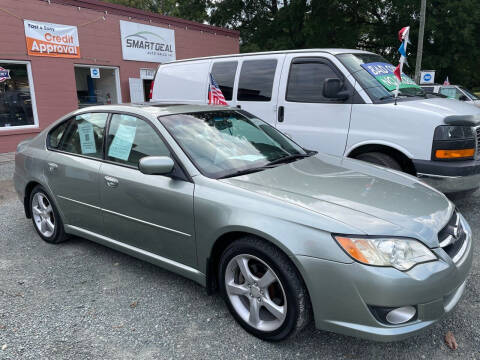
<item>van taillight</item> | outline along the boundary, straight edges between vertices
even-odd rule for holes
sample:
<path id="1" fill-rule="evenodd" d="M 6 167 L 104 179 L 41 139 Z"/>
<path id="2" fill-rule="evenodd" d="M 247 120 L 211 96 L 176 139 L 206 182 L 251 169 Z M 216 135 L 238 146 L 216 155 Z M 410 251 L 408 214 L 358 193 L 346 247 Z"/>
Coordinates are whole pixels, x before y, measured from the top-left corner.
<path id="1" fill-rule="evenodd" d="M 151 100 L 153 95 L 153 89 L 155 81 L 154 79 L 151 83 L 149 95 L 149 100 Z"/>

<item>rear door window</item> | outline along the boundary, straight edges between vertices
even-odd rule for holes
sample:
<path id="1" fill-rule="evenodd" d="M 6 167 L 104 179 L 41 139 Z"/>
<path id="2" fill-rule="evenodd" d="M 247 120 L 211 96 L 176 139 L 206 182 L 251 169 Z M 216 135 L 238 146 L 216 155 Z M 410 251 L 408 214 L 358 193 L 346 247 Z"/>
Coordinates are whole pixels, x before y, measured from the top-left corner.
<path id="1" fill-rule="evenodd" d="M 58 149 L 67 152 L 102 159 L 103 157 L 103 146 L 105 125 L 108 117 L 108 113 L 85 113 L 74 117 L 70 121 L 60 145 L 59 144 Z"/>
<path id="2" fill-rule="evenodd" d="M 251 60 L 243 61 L 239 81 L 237 99 L 239 101 L 252 101 L 267 102 L 271 101 L 273 85 L 277 63 L 277 59 L 267 59 L 263 60 Z"/>
<path id="3" fill-rule="evenodd" d="M 219 86 L 226 100 L 228 101 L 232 100 L 234 83 L 238 62 L 236 61 L 230 61 L 226 62 L 217 62 L 213 64 L 211 73 L 213 77 Z"/>
<path id="4" fill-rule="evenodd" d="M 67 128 L 69 124 L 68 120 L 62 123 L 49 132 L 47 140 L 47 147 L 51 149 L 58 149 L 59 146 L 64 133 Z"/>
<path id="5" fill-rule="evenodd" d="M 123 114 L 113 114 L 110 123 L 108 135 L 108 141 L 107 160 L 134 167 L 138 167 L 139 160 L 144 157 L 149 156 L 170 156 L 169 150 L 161 138 L 149 124 L 143 120 L 134 116 Z"/>

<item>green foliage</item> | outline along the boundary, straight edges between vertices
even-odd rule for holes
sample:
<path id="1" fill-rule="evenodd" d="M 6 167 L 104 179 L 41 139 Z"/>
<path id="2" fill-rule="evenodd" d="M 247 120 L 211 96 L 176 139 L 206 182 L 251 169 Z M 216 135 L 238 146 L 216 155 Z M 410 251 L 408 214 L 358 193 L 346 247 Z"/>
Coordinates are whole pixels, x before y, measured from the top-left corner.
<path id="1" fill-rule="evenodd" d="M 397 51 L 399 44 L 397 33 L 403 26 L 411 26 L 410 37 L 411 44 L 408 48 L 408 62 L 410 66 L 404 70 L 413 76 L 415 65 L 419 22 L 420 0 L 246 0 L 225 0 L 211 3 L 211 15 L 210 20 L 212 24 L 240 30 L 242 52 L 275 50 L 284 49 L 333 47 L 338 48 L 359 48 L 382 54 L 395 65 L 398 61 L 399 55 Z M 427 0 L 427 12 L 422 69 L 437 69 L 436 82 L 442 82 L 448 75 L 451 82 L 471 87 L 480 85 L 480 72 L 476 71 L 480 63 L 480 0 Z"/>
<path id="2" fill-rule="evenodd" d="M 288 49 L 333 47 L 338 48 L 359 48 L 382 54 L 395 65 L 398 61 L 399 55 L 397 51 L 399 44 L 397 33 L 403 26 L 411 26 L 410 38 L 411 44 L 408 48 L 408 62 L 410 66 L 404 69 L 406 73 L 413 75 L 415 63 L 419 22 L 420 0 L 208 0 L 106 0 L 108 1 L 164 14 L 239 30 L 242 52 L 262 51 Z M 476 70 L 480 63 L 480 0 L 427 0 L 427 11 L 422 69 L 437 69 L 436 81 L 441 82 L 448 76 L 451 82 L 471 87 L 480 86 L 480 72 Z"/>

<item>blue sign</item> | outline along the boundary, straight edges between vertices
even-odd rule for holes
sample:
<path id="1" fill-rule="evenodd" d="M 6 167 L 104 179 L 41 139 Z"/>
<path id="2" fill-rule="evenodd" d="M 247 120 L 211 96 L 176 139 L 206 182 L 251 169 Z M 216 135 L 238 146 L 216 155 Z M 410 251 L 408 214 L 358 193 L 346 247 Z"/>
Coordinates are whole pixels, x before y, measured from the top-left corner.
<path id="1" fill-rule="evenodd" d="M 424 75 L 424 81 L 430 81 L 432 78 L 431 74 L 428 73 Z"/>

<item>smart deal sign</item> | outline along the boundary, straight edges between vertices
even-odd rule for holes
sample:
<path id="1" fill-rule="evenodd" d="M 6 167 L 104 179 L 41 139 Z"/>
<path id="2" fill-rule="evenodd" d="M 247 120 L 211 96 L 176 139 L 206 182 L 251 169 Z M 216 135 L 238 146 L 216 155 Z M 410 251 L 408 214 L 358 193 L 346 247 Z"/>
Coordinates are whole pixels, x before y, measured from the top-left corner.
<path id="1" fill-rule="evenodd" d="M 80 52 L 77 26 L 64 25 L 24 20 L 24 25 L 28 54 L 35 56 L 63 57 L 64 58 L 80 58 Z"/>
<path id="2" fill-rule="evenodd" d="M 176 60 L 174 31 L 169 29 L 120 20 L 120 24 L 122 48 L 123 60 L 155 62 L 160 63 Z"/>

